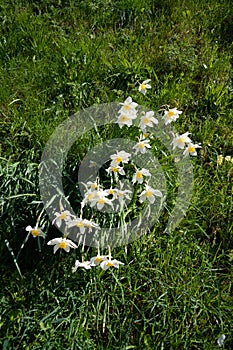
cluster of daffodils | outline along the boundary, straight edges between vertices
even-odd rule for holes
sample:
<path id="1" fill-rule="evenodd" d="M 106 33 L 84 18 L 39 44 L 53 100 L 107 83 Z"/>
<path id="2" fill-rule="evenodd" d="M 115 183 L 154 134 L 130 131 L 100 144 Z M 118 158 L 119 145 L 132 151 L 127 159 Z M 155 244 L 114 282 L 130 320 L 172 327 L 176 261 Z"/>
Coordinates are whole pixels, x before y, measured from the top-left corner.
<path id="1" fill-rule="evenodd" d="M 224 161 L 233 163 L 233 157 L 229 156 L 229 155 L 224 157 L 221 153 L 220 155 L 217 156 L 217 163 L 218 165 L 222 165 Z"/>
<path id="2" fill-rule="evenodd" d="M 111 252 L 111 247 L 108 245 L 108 255 L 101 254 L 100 249 L 100 242 L 97 242 L 98 249 L 97 255 L 86 261 L 84 257 L 84 248 L 87 235 L 93 235 L 96 231 L 100 232 L 101 228 L 98 223 L 83 217 L 86 205 L 95 210 L 102 211 L 106 208 L 114 209 L 120 215 L 128 203 L 134 198 L 134 202 L 150 206 L 163 197 L 163 193 L 151 184 L 152 175 L 149 170 L 143 167 L 139 168 L 133 162 L 133 155 L 138 154 L 145 154 L 152 148 L 151 143 L 154 132 L 159 123 L 154 111 L 143 111 L 139 112 L 137 103 L 129 96 L 124 102 L 120 103 L 119 109 L 116 116 L 116 122 L 120 128 L 129 128 L 134 125 L 138 126 L 139 132 L 136 143 L 132 148 L 131 152 L 121 149 L 115 149 L 110 156 L 109 166 L 106 169 L 106 177 L 110 178 L 110 187 L 106 188 L 101 185 L 101 180 L 99 174 L 94 181 L 88 181 L 84 184 L 85 190 L 78 217 L 65 208 L 60 199 L 60 210 L 54 212 L 54 218 L 52 223 L 65 233 L 63 237 L 55 238 L 49 241 L 46 245 L 53 246 L 53 252 L 55 253 L 59 250 L 69 253 L 71 249 L 77 249 L 81 244 L 82 248 L 81 261 L 76 260 L 72 271 L 76 272 L 78 268 L 83 268 L 87 270 L 98 266 L 104 270 L 114 267 L 118 269 L 123 263 L 113 258 Z M 195 144 L 189 136 L 191 133 L 187 132 L 180 135 L 176 133 L 173 137 L 171 144 L 173 150 L 177 148 L 183 150 L 183 156 L 197 156 L 196 149 L 202 147 L 198 144 Z M 174 108 L 171 109 L 168 108 L 160 110 L 165 127 L 178 119 L 182 112 Z M 27 226 L 26 229 L 33 237 L 41 237 L 45 238 L 45 234 L 39 226 L 39 217 L 35 227 Z M 148 79 L 139 84 L 139 90 L 144 96 L 150 88 L 151 90 L 150 80 Z M 131 177 L 131 183 L 134 189 L 133 191 L 125 187 L 121 180 L 123 176 Z M 77 236 L 76 243 L 68 238 L 71 231 L 76 232 Z M 97 164 L 94 160 L 90 160 L 89 168 L 98 168 Z M 137 192 L 133 193 L 136 188 Z"/>

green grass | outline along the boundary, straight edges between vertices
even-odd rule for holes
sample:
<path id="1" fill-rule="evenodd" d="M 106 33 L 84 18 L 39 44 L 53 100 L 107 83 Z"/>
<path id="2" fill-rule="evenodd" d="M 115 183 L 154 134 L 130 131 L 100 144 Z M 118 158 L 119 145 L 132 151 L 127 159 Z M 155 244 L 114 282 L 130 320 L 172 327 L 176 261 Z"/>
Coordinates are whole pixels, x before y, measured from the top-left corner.
<path id="1" fill-rule="evenodd" d="M 107 0 L 89 1 L 0 1 L 1 34 L 0 39 L 0 179 L 1 287 L 0 338 L 3 349 L 99 349 L 218 349 L 217 340 L 221 334 L 226 334 L 225 349 L 231 349 L 233 340 L 232 314 L 233 310 L 232 287 L 232 262 L 229 257 L 233 244 L 232 207 L 233 189 L 232 185 L 233 163 L 225 161 L 221 166 L 217 166 L 217 154 L 233 156 L 232 55 L 232 7 L 230 1 L 170 1 Z M 140 104 L 155 110 L 165 103 L 184 112 L 174 124 L 180 133 L 189 131 L 193 140 L 203 145 L 193 162 L 195 179 L 191 206 L 179 227 L 171 234 L 164 233 L 167 217 L 166 212 L 151 232 L 126 247 L 117 247 L 113 256 L 126 264 L 118 270 L 79 270 L 74 274 L 70 271 L 76 257 L 80 258 L 79 252 L 67 254 L 59 251 L 55 256 L 45 242 L 60 234 L 44 214 L 41 222 L 47 234 L 46 241 L 29 238 L 23 247 L 27 225 L 34 225 L 43 207 L 39 192 L 38 167 L 45 144 L 56 127 L 70 115 L 92 105 L 125 100 L 129 95 Z M 72 186 L 76 179 L 77 166 L 90 145 L 99 140 L 95 134 L 90 141 L 87 134 L 81 147 L 76 144 L 69 154 L 64 172 L 64 188 L 78 207 L 79 201 Z M 144 97 L 138 93 L 137 81 L 152 79 L 152 90 Z M 111 128 L 101 131 L 104 139 L 114 134 Z M 21 277 L 5 240 L 13 252 L 22 275 Z M 91 256 L 92 248 L 86 248 L 86 256 Z M 168 174 L 173 178 L 172 168 Z"/>

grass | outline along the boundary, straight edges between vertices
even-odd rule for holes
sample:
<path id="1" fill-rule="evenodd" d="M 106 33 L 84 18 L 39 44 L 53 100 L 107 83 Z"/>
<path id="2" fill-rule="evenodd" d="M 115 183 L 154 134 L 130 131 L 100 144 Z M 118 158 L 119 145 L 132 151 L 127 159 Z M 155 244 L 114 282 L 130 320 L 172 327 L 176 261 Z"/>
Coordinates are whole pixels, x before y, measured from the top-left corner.
<path id="1" fill-rule="evenodd" d="M 0 320 L 2 349 L 125 349 L 218 349 L 217 340 L 221 334 L 226 334 L 225 349 L 232 349 L 232 262 L 229 255 L 233 247 L 232 206 L 232 184 L 233 164 L 225 160 L 221 166 L 217 164 L 217 155 L 233 156 L 232 61 L 232 13 L 230 1 L 143 1 L 119 0 L 114 2 L 105 0 L 91 1 L 0 1 L 1 32 L 0 47 L 0 140 L 0 156 L 1 262 L 1 307 Z M 59 232 L 49 221 L 47 216 L 43 214 L 41 223 L 47 234 L 46 242 L 29 237 L 24 246 L 27 225 L 34 225 L 42 209 L 38 183 L 38 167 L 45 144 L 57 126 L 70 115 L 94 104 L 124 101 L 129 95 L 140 104 L 155 110 L 166 103 L 184 112 L 174 124 L 179 132 L 191 131 L 193 140 L 202 144 L 202 148 L 192 161 L 194 168 L 194 187 L 191 204 L 186 216 L 176 230 L 170 234 L 164 233 L 167 217 L 165 213 L 152 231 L 125 247 L 117 247 L 113 256 L 126 264 L 118 270 L 79 270 L 75 275 L 70 272 L 78 253 L 66 254 L 60 251 L 54 256 L 46 243 L 49 239 L 59 236 Z M 76 206 L 79 202 L 72 184 L 76 181 L 77 166 L 88 148 L 88 135 L 81 148 L 77 143 L 69 154 L 64 172 L 64 187 Z M 138 93 L 137 81 L 152 79 L 152 90 L 144 97 Z M 113 134 L 111 128 L 102 131 L 105 139 Z M 87 257 L 92 254 L 92 248 L 86 248 Z M 173 180 L 173 170 L 167 170 Z M 98 139 L 94 135 L 91 142 L 95 143 Z M 16 257 L 22 278 L 16 266 Z"/>

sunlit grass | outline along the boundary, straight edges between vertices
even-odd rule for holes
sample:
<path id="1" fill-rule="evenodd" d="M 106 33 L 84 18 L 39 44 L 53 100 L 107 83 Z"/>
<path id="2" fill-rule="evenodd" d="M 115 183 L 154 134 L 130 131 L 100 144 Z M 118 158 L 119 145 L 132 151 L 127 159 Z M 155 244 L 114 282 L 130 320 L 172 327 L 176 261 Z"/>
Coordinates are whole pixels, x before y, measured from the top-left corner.
<path id="1" fill-rule="evenodd" d="M 121 0 L 113 2 L 104 0 L 94 1 L 57 1 L 17 2 L 1 2 L 0 73 L 1 77 L 0 96 L 0 165 L 1 259 L 2 277 L 0 326 L 3 349 L 178 349 L 218 349 L 217 340 L 221 334 L 226 334 L 225 349 L 231 349 L 232 337 L 232 261 L 228 258 L 233 243 L 232 210 L 232 185 L 233 163 L 224 161 L 222 165 L 217 164 L 217 155 L 233 156 L 232 67 L 232 11 L 229 1 L 139 1 Z M 116 248 L 114 255 L 126 264 L 118 270 L 80 270 L 74 275 L 71 271 L 75 258 L 80 258 L 79 252 L 53 254 L 46 242 L 59 234 L 43 214 L 41 223 L 49 238 L 45 241 L 30 237 L 23 247 L 27 225 L 34 226 L 42 208 L 38 185 L 38 167 L 44 146 L 56 127 L 70 115 L 95 104 L 125 100 L 130 95 L 140 104 L 155 110 L 165 103 L 184 112 L 175 125 L 180 134 L 189 130 L 194 140 L 203 144 L 198 156 L 193 160 L 195 180 L 191 206 L 181 224 L 171 235 L 164 233 L 166 215 L 151 233 L 124 247 Z M 64 172 L 64 185 L 76 206 L 80 203 L 72 186 L 75 182 L 75 172 L 89 141 L 87 136 L 82 146 L 75 145 L 69 154 Z M 138 83 L 151 78 L 152 90 L 145 96 L 138 94 Z M 101 134 L 106 138 L 114 132 L 106 128 Z M 85 250 L 86 257 L 92 256 L 92 247 Z M 23 278 L 19 274 L 14 259 L 16 259 Z M 10 253 L 4 240 L 8 243 L 14 255 Z M 100 139 L 93 137 L 90 144 Z M 79 146 L 80 155 L 74 155 Z"/>

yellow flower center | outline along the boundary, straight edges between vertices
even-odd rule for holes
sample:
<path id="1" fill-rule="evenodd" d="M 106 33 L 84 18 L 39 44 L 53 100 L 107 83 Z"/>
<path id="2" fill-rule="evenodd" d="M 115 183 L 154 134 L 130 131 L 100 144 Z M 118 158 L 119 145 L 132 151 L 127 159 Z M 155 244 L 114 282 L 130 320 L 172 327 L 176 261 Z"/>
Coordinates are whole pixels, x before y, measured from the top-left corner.
<path id="1" fill-rule="evenodd" d="M 183 137 L 179 138 L 178 141 L 177 139 L 178 143 L 180 143 L 180 144 L 185 142 L 185 138 Z"/>
<path id="2" fill-rule="evenodd" d="M 141 90 L 145 90 L 146 89 L 146 85 L 145 84 L 141 84 L 141 86 L 140 84 Z"/>
<path id="3" fill-rule="evenodd" d="M 109 192 L 110 195 L 113 195 L 114 193 L 113 189 L 110 189 Z"/>
<path id="4" fill-rule="evenodd" d="M 67 244 L 67 243 L 63 241 L 64 242 L 60 242 L 59 244 L 59 248 L 64 249 L 66 248 Z"/>
<path id="5" fill-rule="evenodd" d="M 89 194 L 88 195 L 88 200 L 92 200 L 93 198 L 93 194 L 91 193 Z"/>
<path id="6" fill-rule="evenodd" d="M 39 235 L 39 230 L 37 229 L 33 229 L 31 232 L 34 237 L 35 235 L 35 237 Z"/>
<path id="7" fill-rule="evenodd" d="M 143 137 L 145 138 L 148 137 L 149 133 L 143 133 Z"/>
<path id="8" fill-rule="evenodd" d="M 114 266 L 112 262 L 109 261 L 106 265 L 109 267 L 110 267 Z"/>
<path id="9" fill-rule="evenodd" d="M 131 108 L 131 106 L 129 105 L 125 105 L 124 108 L 126 110 L 130 110 Z"/>
<path id="10" fill-rule="evenodd" d="M 117 167 L 112 167 L 112 172 L 116 172 L 114 173 L 118 172 L 118 171 Z"/>
<path id="11" fill-rule="evenodd" d="M 118 156 L 116 159 L 117 164 L 118 163 L 122 162 L 123 158 L 122 160 L 122 157 Z"/>
<path id="12" fill-rule="evenodd" d="M 60 218 L 61 220 L 65 219 L 67 215 L 65 214 L 67 213 L 61 213 Z"/>
<path id="13" fill-rule="evenodd" d="M 169 111 L 167 114 L 167 115 L 169 118 L 173 117 L 175 113 L 173 111 Z"/>
<path id="14" fill-rule="evenodd" d="M 91 186 L 92 189 L 96 189 L 97 188 L 97 184 L 95 183 L 94 182 Z"/>
<path id="15" fill-rule="evenodd" d="M 130 119 L 129 118 L 129 117 L 125 115 L 122 115 L 120 119 L 121 119 L 122 122 L 124 122 Z"/>
<path id="16" fill-rule="evenodd" d="M 137 172 L 136 177 L 138 179 L 142 178 L 142 176 L 143 176 L 141 172 Z"/>
<path id="17" fill-rule="evenodd" d="M 79 222 L 75 225 L 80 228 L 83 227 L 84 227 L 84 223 L 83 222 Z"/>
<path id="18" fill-rule="evenodd" d="M 188 147 L 188 152 L 192 153 L 195 152 L 195 147 L 191 146 Z"/>
<path id="19" fill-rule="evenodd" d="M 144 118 L 144 124 L 148 124 L 150 122 L 150 118 L 149 117 L 145 117 L 147 118 Z"/>
<path id="20" fill-rule="evenodd" d="M 143 149 L 145 147 L 144 143 L 140 143 L 138 144 L 139 148 Z"/>
<path id="21" fill-rule="evenodd" d="M 146 190 L 146 196 L 147 198 L 152 196 L 152 192 L 148 190 L 147 192 Z"/>
<path id="22" fill-rule="evenodd" d="M 96 257 L 95 261 L 98 262 L 102 262 L 104 260 L 100 257 Z"/>
<path id="23" fill-rule="evenodd" d="M 98 201 L 99 204 L 104 204 L 105 202 L 106 201 L 102 198 L 101 197 Z"/>

